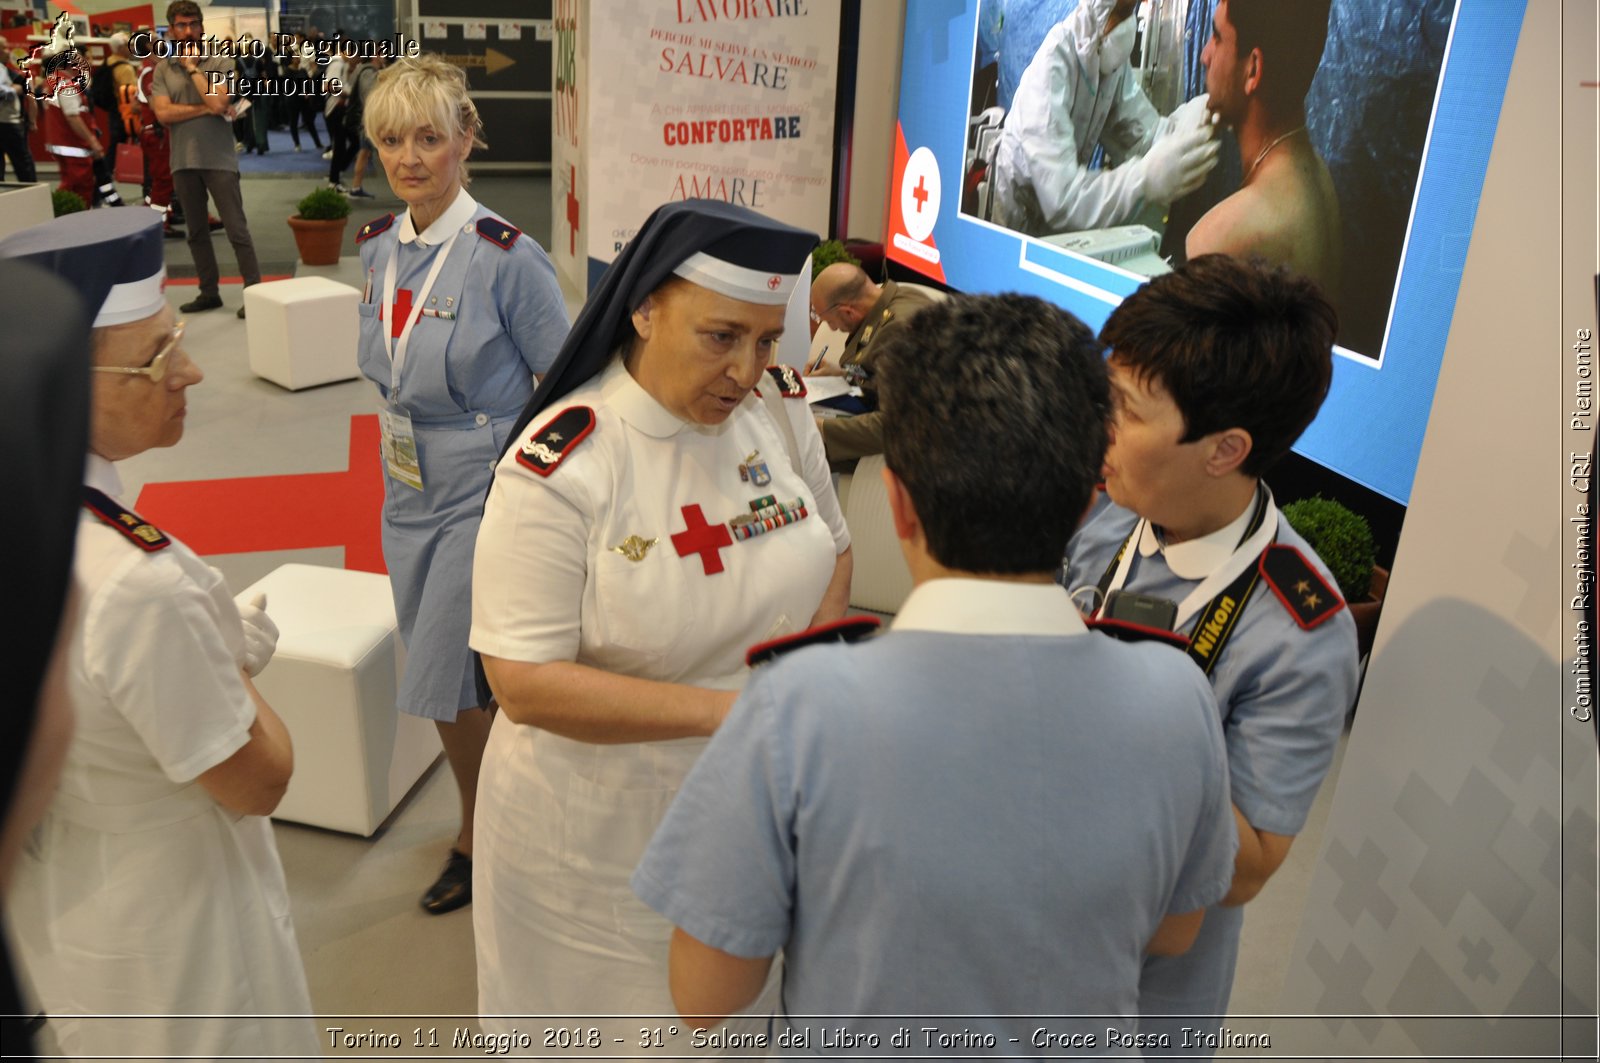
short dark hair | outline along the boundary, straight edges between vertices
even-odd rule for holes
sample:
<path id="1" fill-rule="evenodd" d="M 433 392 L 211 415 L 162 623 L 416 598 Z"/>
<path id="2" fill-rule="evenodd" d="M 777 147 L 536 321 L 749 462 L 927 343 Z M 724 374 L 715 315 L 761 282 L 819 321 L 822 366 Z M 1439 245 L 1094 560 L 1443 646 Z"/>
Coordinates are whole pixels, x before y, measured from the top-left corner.
<path id="1" fill-rule="evenodd" d="M 1261 91 L 1265 102 L 1275 110 L 1302 106 L 1319 66 L 1327 39 L 1331 0 L 1227 0 L 1229 20 L 1236 34 L 1237 54 L 1244 56 L 1257 46 L 1262 50 L 1265 68 Z"/>
<path id="2" fill-rule="evenodd" d="M 203 19 L 203 13 L 200 5 L 193 0 L 173 0 L 167 7 L 166 16 L 166 21 L 169 26 L 173 25 L 179 17 L 185 16 Z"/>
<path id="3" fill-rule="evenodd" d="M 1254 444 L 1240 469 L 1257 477 L 1287 452 L 1316 415 L 1330 387 L 1337 314 L 1314 282 L 1283 267 L 1213 253 L 1198 257 L 1171 273 L 1153 279 L 1125 299 L 1110 315 L 1099 336 L 1117 363 L 1129 367 L 1140 380 L 1157 382 L 1172 398 L 1185 420 L 1185 443 L 1230 427 L 1248 431 Z"/>
<path id="4" fill-rule="evenodd" d="M 1048 572 L 1058 568 L 1066 543 L 1087 506 L 1103 463 L 1110 409 L 1109 386 L 1101 349 L 1089 328 L 1072 315 L 1036 297 L 1008 294 L 993 296 L 957 296 L 926 307 L 886 341 L 876 360 L 886 464 L 905 485 L 924 529 L 931 558 L 947 568 L 974 573 L 1005 575 Z"/>

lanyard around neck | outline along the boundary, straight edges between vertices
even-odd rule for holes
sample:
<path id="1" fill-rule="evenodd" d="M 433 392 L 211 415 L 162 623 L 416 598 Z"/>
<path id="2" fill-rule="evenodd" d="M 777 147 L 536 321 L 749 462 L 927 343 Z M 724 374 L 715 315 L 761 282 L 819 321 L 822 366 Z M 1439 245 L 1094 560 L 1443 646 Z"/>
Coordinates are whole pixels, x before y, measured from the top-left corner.
<path id="1" fill-rule="evenodd" d="M 1248 568 L 1255 564 L 1262 552 L 1276 538 L 1278 514 L 1272 503 L 1270 491 L 1263 485 L 1258 486 L 1252 514 L 1239 543 L 1229 557 L 1178 604 L 1178 613 L 1172 629 L 1181 631 L 1207 601 L 1212 599 Z M 1094 616 L 1099 617 L 1105 598 L 1111 591 L 1120 590 L 1127 581 L 1138 546 L 1149 526 L 1148 520 L 1140 518 L 1113 563 L 1114 569 L 1108 571 L 1109 581 L 1103 582 L 1100 606 Z"/>
<path id="2" fill-rule="evenodd" d="M 409 313 L 396 343 L 394 336 L 392 320 L 385 319 L 383 333 L 386 351 L 391 359 L 391 377 L 390 400 L 396 400 L 412 330 L 420 318 L 427 298 L 459 234 L 456 230 L 440 247 L 420 289 L 413 298 Z M 383 298 L 387 315 L 393 316 L 397 267 L 401 243 L 398 239 L 386 265 Z"/>

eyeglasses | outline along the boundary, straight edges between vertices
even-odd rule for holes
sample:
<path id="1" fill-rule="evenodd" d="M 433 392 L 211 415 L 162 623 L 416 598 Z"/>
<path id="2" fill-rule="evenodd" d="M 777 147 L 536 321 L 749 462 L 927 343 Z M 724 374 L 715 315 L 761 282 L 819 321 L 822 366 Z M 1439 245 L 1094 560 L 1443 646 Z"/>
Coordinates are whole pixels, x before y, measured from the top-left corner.
<path id="1" fill-rule="evenodd" d="M 100 372 L 147 376 L 154 383 L 160 383 L 165 377 L 170 361 L 170 357 L 178 348 L 187 324 L 180 320 L 175 324 L 168 339 L 148 364 L 142 367 L 98 366 L 92 367 L 94 371 Z"/>

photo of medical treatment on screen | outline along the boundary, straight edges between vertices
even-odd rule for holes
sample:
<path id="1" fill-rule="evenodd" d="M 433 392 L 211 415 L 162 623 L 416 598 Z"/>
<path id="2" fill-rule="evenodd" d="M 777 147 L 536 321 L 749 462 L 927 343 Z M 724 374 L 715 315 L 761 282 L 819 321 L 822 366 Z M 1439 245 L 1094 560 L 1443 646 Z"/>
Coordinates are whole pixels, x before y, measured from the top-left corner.
<path id="1" fill-rule="evenodd" d="M 960 204 L 961 214 L 1148 277 L 1200 254 L 1221 252 L 1282 263 L 1315 279 L 1339 309 L 1342 352 L 1377 363 L 1384 346 L 1456 4 L 1450 0 L 982 0 L 978 12 Z"/>

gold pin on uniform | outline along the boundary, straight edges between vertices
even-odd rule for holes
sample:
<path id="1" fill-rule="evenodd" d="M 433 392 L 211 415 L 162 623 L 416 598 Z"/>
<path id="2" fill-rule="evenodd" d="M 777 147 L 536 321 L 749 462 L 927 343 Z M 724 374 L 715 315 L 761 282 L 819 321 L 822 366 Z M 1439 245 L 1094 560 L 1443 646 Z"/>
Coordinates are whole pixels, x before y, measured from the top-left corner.
<path id="1" fill-rule="evenodd" d="M 619 553 L 630 561 L 637 562 L 644 560 L 650 549 L 659 542 L 658 538 L 653 538 L 646 540 L 636 535 L 631 535 L 620 544 L 609 549 L 613 552 Z"/>

